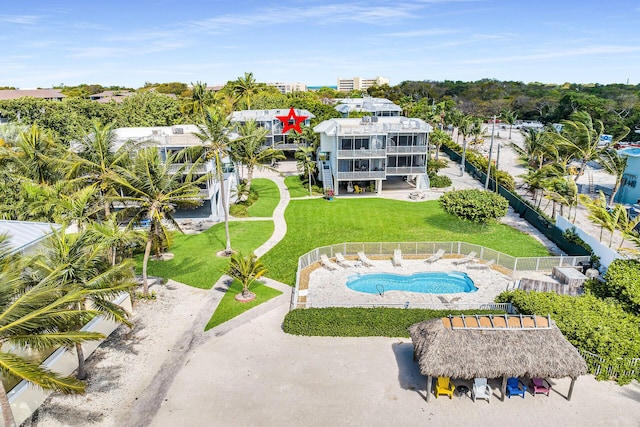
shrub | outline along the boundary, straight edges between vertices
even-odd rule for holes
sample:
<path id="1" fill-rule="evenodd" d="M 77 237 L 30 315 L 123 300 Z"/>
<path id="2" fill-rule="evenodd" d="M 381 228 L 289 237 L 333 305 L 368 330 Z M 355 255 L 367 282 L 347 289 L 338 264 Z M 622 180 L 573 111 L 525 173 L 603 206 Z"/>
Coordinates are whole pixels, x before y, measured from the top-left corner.
<path id="1" fill-rule="evenodd" d="M 435 176 L 440 169 L 445 168 L 448 164 L 447 160 L 441 159 L 437 160 L 433 159 L 428 159 L 427 164 L 427 172 L 429 175 L 434 174 Z"/>
<path id="2" fill-rule="evenodd" d="M 286 316 L 283 323 L 283 330 L 287 333 L 295 335 L 316 336 L 333 336 L 354 337 L 373 336 L 396 337 L 409 337 L 408 327 L 416 323 L 430 319 L 462 314 L 466 315 L 495 313 L 500 314 L 504 312 L 493 310 L 439 310 L 417 309 L 383 308 L 331 308 L 322 308 L 296 309 L 289 312 Z"/>
<path id="3" fill-rule="evenodd" d="M 465 189 L 461 190 L 450 191 L 441 196 L 439 200 L 441 205 L 445 211 L 459 218 L 478 223 L 486 223 L 506 215 L 508 208 L 508 203 L 505 198 L 495 193 L 476 189 Z"/>
<path id="4" fill-rule="evenodd" d="M 452 185 L 452 182 L 450 178 L 446 176 L 440 175 L 433 175 L 435 176 L 430 176 L 430 186 L 433 188 L 441 188 L 448 187 Z"/>
<path id="5" fill-rule="evenodd" d="M 597 377 L 601 379 L 610 379 L 606 368 L 611 367 L 619 383 L 627 383 L 631 379 L 625 372 L 629 359 L 640 357 L 640 318 L 624 311 L 619 305 L 602 300 L 588 292 L 584 295 L 579 297 L 537 292 L 511 291 L 500 294 L 497 298 L 496 302 L 511 302 L 521 314 L 550 315 L 566 338 L 579 349 L 599 355 L 605 361 L 600 364 L 604 366 Z M 595 373 L 596 364 L 589 365 L 591 373 Z M 640 379 L 640 374 L 637 370 L 634 378 Z"/>
<path id="6" fill-rule="evenodd" d="M 640 315 L 640 262 L 633 260 L 625 260 L 617 259 L 611 263 L 604 277 L 605 285 L 599 288 L 600 292 L 594 290 L 600 298 L 612 297 L 619 301 L 624 309 L 636 315 Z"/>

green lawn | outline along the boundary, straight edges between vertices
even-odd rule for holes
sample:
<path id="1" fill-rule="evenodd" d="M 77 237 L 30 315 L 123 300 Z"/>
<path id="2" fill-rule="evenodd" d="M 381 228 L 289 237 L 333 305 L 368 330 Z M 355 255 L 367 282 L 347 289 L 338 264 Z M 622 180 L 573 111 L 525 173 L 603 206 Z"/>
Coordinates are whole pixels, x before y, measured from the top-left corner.
<path id="1" fill-rule="evenodd" d="M 264 217 L 268 218 L 272 217 L 275 208 L 279 202 L 280 198 L 279 190 L 275 182 L 264 178 L 257 178 L 252 180 L 252 188 L 258 193 L 259 197 L 257 201 L 253 205 L 248 208 L 249 216 L 252 217 Z"/>
<path id="2" fill-rule="evenodd" d="M 242 290 L 242 284 L 235 279 L 223 297 L 218 307 L 205 327 L 205 331 L 210 329 L 231 319 L 254 307 L 267 301 L 281 294 L 278 290 L 271 288 L 260 283 L 254 283 L 249 289 L 256 294 L 256 299 L 250 302 L 243 303 L 235 300 L 234 296 Z"/>
<path id="3" fill-rule="evenodd" d="M 225 248 L 225 236 L 224 223 L 220 223 L 202 233 L 193 235 L 177 234 L 174 243 L 169 250 L 175 257 L 169 261 L 149 261 L 148 268 L 148 275 L 172 279 L 197 288 L 210 289 L 221 276 L 228 265 L 229 259 L 216 256 L 216 253 Z M 272 220 L 261 221 L 229 222 L 232 248 L 247 255 L 269 239 L 274 229 Z M 142 255 L 137 255 L 136 260 L 141 267 Z"/>
<path id="4" fill-rule="evenodd" d="M 332 202 L 321 199 L 297 200 L 291 201 L 285 213 L 287 224 L 287 234 L 284 240 L 262 257 L 262 262 L 269 268 L 268 276 L 283 283 L 294 284 L 298 257 L 316 247 L 345 242 L 378 241 L 402 242 L 423 241 L 462 241 L 485 246 L 513 256 L 549 256 L 547 249 L 533 237 L 505 225 L 497 224 L 483 226 L 460 220 L 446 213 L 439 205 L 438 201 L 429 201 L 417 203 L 383 199 L 342 199 L 338 197 Z"/>
<path id="5" fill-rule="evenodd" d="M 302 185 L 302 181 L 300 180 L 299 176 L 286 176 L 285 179 L 285 184 L 289 191 L 290 197 L 294 198 L 305 197 L 309 196 L 309 190 Z"/>

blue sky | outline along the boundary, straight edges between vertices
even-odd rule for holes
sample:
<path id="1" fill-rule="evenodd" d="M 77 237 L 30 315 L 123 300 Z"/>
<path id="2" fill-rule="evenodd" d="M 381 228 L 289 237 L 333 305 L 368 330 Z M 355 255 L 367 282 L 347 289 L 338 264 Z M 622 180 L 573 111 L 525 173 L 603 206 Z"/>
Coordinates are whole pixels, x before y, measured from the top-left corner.
<path id="1" fill-rule="evenodd" d="M 86 83 L 140 87 L 146 82 L 203 81 L 210 85 L 226 83 L 251 70 L 260 82 L 300 82 L 310 85 L 335 85 L 337 77 L 390 77 L 392 86 L 406 80 L 477 80 L 483 78 L 551 83 L 584 82 L 640 84 L 640 4 L 637 0 L 611 1 L 579 0 L 485 0 L 368 0 L 364 1 L 314 0 L 255 1 L 251 0 L 222 1 L 186 0 L 179 2 L 163 0 L 58 1 L 22 0 L 3 3 L 0 13 L 0 85 L 27 88 Z"/>

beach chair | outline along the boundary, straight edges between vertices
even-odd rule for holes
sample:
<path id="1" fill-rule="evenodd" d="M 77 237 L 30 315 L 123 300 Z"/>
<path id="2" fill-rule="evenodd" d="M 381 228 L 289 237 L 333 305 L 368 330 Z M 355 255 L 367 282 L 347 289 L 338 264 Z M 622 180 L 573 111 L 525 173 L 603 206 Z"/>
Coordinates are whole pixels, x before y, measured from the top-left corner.
<path id="1" fill-rule="evenodd" d="M 339 269 L 339 266 L 331 261 L 325 254 L 322 254 L 320 258 L 321 258 L 321 265 L 325 267 L 329 270 L 330 270 L 334 271 Z"/>
<path id="2" fill-rule="evenodd" d="M 355 267 L 354 263 L 348 260 L 344 257 L 342 253 L 336 251 L 335 255 L 337 264 L 346 267 L 350 268 Z"/>
<path id="3" fill-rule="evenodd" d="M 445 253 L 445 251 L 444 249 L 440 249 L 435 253 L 430 256 L 430 257 L 425 260 L 425 263 L 433 263 L 437 261 L 442 258 L 442 257 Z"/>
<path id="4" fill-rule="evenodd" d="M 393 255 L 393 257 L 392 262 L 393 266 L 400 267 L 402 266 L 402 257 L 401 250 L 399 249 L 395 249 Z"/>
<path id="5" fill-rule="evenodd" d="M 358 252 L 357 254 L 359 259 L 365 267 L 373 267 L 374 265 L 364 252 Z"/>
<path id="6" fill-rule="evenodd" d="M 452 261 L 452 264 L 457 265 L 465 264 L 466 263 L 470 262 L 476 257 L 477 253 L 473 251 L 466 256 L 462 258 L 456 259 Z"/>
<path id="7" fill-rule="evenodd" d="M 510 377 L 507 381 L 506 389 L 506 393 L 509 398 L 513 395 L 521 395 L 524 400 L 526 389 L 527 391 L 527 386 L 522 383 L 519 379 L 514 377 Z"/>
<path id="8" fill-rule="evenodd" d="M 487 270 L 491 268 L 491 266 L 495 264 L 495 259 L 492 259 L 485 263 L 479 262 L 477 261 L 473 263 L 468 265 L 467 268 L 486 270 Z"/>
<path id="9" fill-rule="evenodd" d="M 489 386 L 487 382 L 487 378 L 475 378 L 472 390 L 472 398 L 474 402 L 478 399 L 486 399 L 490 404 L 490 399 L 492 394 L 492 390 L 490 386 Z"/>
<path id="10" fill-rule="evenodd" d="M 532 391 L 534 396 L 539 393 L 545 394 L 548 396 L 551 389 L 551 385 L 545 380 L 541 378 L 533 378 L 531 379 L 532 383 Z"/>
<path id="11" fill-rule="evenodd" d="M 451 400 L 455 389 L 455 385 L 451 381 L 449 377 L 438 377 L 435 388 L 435 393 L 436 399 L 440 394 L 449 395 Z"/>

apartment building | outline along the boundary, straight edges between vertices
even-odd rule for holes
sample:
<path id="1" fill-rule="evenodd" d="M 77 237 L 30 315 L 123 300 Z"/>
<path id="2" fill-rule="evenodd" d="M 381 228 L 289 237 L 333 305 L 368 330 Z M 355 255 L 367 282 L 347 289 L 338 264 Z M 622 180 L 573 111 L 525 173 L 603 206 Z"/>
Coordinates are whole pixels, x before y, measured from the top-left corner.
<path id="1" fill-rule="evenodd" d="M 350 92 L 354 90 L 365 90 L 374 85 L 378 85 L 390 84 L 389 78 L 378 76 L 374 78 L 365 78 L 359 77 L 347 78 L 343 78 L 339 77 L 337 80 L 337 90 L 340 92 Z"/>
<path id="2" fill-rule="evenodd" d="M 338 104 L 334 108 L 341 113 L 343 117 L 348 117 L 351 112 L 366 113 L 372 116 L 384 117 L 389 116 L 402 116 L 402 108 L 391 101 L 383 98 L 363 97 L 365 98 L 351 98 L 337 99 Z"/>
<path id="3" fill-rule="evenodd" d="M 272 86 L 279 90 L 283 94 L 291 93 L 299 91 L 307 91 L 307 86 L 304 84 L 299 82 L 291 83 L 276 82 L 274 83 L 267 83 L 268 86 Z"/>
<path id="4" fill-rule="evenodd" d="M 256 121 L 257 125 L 266 129 L 269 131 L 265 139 L 264 147 L 269 147 L 280 150 L 286 151 L 297 150 L 299 145 L 293 141 L 291 132 L 283 133 L 284 124 L 276 116 L 287 116 L 289 113 L 289 109 L 272 109 L 268 110 L 248 110 L 234 111 L 229 118 L 232 123 L 243 124 L 251 120 Z M 300 124 L 303 126 L 310 126 L 311 120 L 316 116 L 307 110 L 301 109 L 294 109 L 296 116 L 304 116 L 307 118 Z"/>

